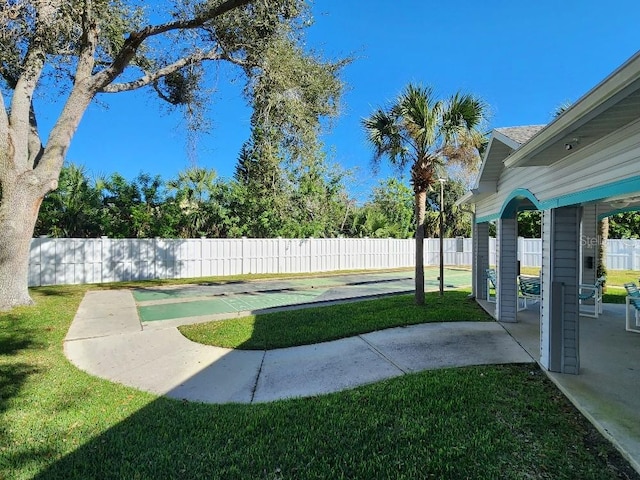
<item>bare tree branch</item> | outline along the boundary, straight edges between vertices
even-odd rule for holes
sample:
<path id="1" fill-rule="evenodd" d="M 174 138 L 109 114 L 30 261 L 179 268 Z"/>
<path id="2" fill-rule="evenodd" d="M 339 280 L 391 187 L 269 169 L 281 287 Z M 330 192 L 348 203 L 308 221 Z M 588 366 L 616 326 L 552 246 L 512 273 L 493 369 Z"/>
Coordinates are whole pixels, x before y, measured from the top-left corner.
<path id="1" fill-rule="evenodd" d="M 187 20 L 183 20 L 152 26 L 148 26 L 137 32 L 132 32 L 126 40 L 110 66 L 95 76 L 95 91 L 101 91 L 119 75 L 122 73 L 132 60 L 141 44 L 148 38 L 176 30 L 193 29 L 200 27 L 210 20 L 239 7 L 250 4 L 253 0 L 227 0 L 227 1 L 213 8 L 208 9 L 193 18 Z"/>
<path id="2" fill-rule="evenodd" d="M 154 72 L 149 73 L 133 81 L 124 83 L 106 85 L 98 92 L 107 93 L 115 93 L 134 90 L 157 82 L 159 79 L 179 70 L 184 67 L 204 61 L 226 60 L 239 65 L 245 64 L 242 60 L 234 58 L 216 49 L 206 52 L 196 52 L 191 55 L 182 58 Z"/>

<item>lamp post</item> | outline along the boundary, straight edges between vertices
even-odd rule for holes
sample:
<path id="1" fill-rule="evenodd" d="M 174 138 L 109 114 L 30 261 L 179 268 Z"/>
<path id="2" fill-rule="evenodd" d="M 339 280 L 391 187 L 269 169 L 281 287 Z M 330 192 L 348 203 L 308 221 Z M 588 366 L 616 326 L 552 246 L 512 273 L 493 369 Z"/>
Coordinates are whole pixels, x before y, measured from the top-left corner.
<path id="1" fill-rule="evenodd" d="M 441 178 L 437 179 L 440 183 L 440 194 L 439 229 L 440 246 L 439 259 L 439 264 L 440 269 L 439 274 L 439 295 L 442 297 L 444 293 L 444 240 L 443 236 L 444 230 L 444 220 L 443 216 L 444 206 L 444 184 L 447 179 Z"/>

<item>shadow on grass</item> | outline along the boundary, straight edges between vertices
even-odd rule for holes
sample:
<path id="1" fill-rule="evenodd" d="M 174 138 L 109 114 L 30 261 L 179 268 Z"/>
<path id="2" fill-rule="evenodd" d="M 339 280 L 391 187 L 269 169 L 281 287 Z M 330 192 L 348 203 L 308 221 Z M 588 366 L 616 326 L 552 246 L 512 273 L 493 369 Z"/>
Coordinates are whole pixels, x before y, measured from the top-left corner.
<path id="1" fill-rule="evenodd" d="M 18 328 L 13 324 L 19 321 L 19 317 L 9 314 L 5 314 L 0 317 L 0 417 L 8 410 L 16 407 L 15 403 L 19 400 L 21 391 L 32 376 L 36 375 L 42 370 L 35 364 L 24 361 L 23 353 L 33 348 L 41 348 L 41 344 L 34 339 L 34 332 L 30 329 Z M 1 467 L 2 461 L 4 447 L 11 444 L 11 425 L 0 420 L 0 460 Z M 46 453 L 39 449 L 38 454 Z"/>
<path id="2" fill-rule="evenodd" d="M 4 355 L 7 356 L 14 355 L 35 345 L 35 342 L 30 331 L 25 329 L 14 329 L 11 331 L 7 331 L 3 329 L 0 333 L 0 355 Z"/>
<path id="3" fill-rule="evenodd" d="M 209 405 L 159 398 L 137 410 L 123 410 L 121 421 L 106 422 L 106 426 L 81 438 L 77 448 L 70 449 L 59 442 L 54 446 L 26 446 L 15 454 L 12 461 L 25 465 L 37 463 L 34 479 L 181 478 L 259 478 L 263 479 L 312 478 L 534 478 L 543 471 L 545 478 L 576 478 L 591 479 L 638 478 L 626 463 L 586 422 L 533 366 L 504 366 L 500 367 L 476 367 L 412 375 L 331 395 L 254 405 Z M 560 436 L 562 422 L 576 424 L 576 434 L 569 437 Z M 88 410 L 91 416 L 106 416 L 105 407 L 97 406 Z M 274 327 L 266 322 L 257 326 L 254 335 Z M 137 394 L 125 391 L 120 397 Z M 82 403 L 85 398 L 74 398 L 75 402 Z M 541 400 L 531 401 L 536 394 Z"/>
<path id="4" fill-rule="evenodd" d="M 566 400 L 534 366 L 507 365 L 500 367 L 473 367 L 412 375 L 327 396 L 256 405 L 206 405 L 159 398 L 91 439 L 60 459 L 41 468 L 35 479 L 187 478 L 264 479 L 305 478 L 575 478 L 598 480 L 624 478 L 638 480 L 638 476 L 620 456 Z"/>
<path id="5" fill-rule="evenodd" d="M 79 290 L 86 290 L 86 286 L 43 286 L 39 287 L 32 287 L 30 290 L 38 294 L 43 297 L 70 297 L 76 295 Z"/>
<path id="6" fill-rule="evenodd" d="M 0 316 L 0 411 L 6 410 L 8 402 L 17 395 L 29 376 L 38 372 L 37 366 L 21 361 L 13 361 L 11 357 L 15 357 L 32 348 L 42 348 L 43 344 L 35 339 L 37 334 L 33 329 L 20 327 L 21 316 L 7 313 Z"/>

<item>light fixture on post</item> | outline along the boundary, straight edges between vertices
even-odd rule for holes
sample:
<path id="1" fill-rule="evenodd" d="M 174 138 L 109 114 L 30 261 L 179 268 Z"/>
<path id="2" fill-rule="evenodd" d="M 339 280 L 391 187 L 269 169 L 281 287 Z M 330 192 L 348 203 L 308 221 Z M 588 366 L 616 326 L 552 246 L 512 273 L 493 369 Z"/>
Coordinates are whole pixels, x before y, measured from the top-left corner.
<path id="1" fill-rule="evenodd" d="M 440 183 L 440 201 L 439 224 L 440 251 L 439 258 L 439 295 L 442 297 L 444 293 L 444 237 L 443 239 L 444 231 L 444 219 L 443 215 L 444 211 L 444 184 L 446 180 L 445 178 L 439 178 L 438 180 Z"/>

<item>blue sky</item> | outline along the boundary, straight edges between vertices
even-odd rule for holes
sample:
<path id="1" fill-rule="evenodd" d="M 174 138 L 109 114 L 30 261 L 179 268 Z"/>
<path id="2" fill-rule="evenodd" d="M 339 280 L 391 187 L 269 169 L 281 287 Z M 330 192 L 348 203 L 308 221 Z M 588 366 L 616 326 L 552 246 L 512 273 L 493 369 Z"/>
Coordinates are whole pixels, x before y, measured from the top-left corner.
<path id="1" fill-rule="evenodd" d="M 409 82 L 431 85 L 440 96 L 445 97 L 458 90 L 475 93 L 490 105 L 490 127 L 549 123 L 554 108 L 566 101 L 575 101 L 601 81 L 638 50 L 640 3 L 636 0 L 608 2 L 589 0 L 541 0 L 534 2 L 500 0 L 447 2 L 418 0 L 316 0 L 313 5 L 315 23 L 308 31 L 308 45 L 331 59 L 352 55 L 356 60 L 344 69 L 342 78 L 346 84 L 341 116 L 333 122 L 332 131 L 324 136 L 328 161 L 357 171 L 356 181 L 350 182 L 350 193 L 360 199 L 366 198 L 372 186 L 394 172 L 383 168 L 376 176 L 370 169 L 371 150 L 367 144 L 360 122 L 376 108 L 394 99 Z M 100 96 L 87 112 L 72 143 L 66 160 L 84 165 L 93 176 L 118 172 L 130 179 L 143 172 L 171 178 L 190 165 L 180 117 L 163 113 L 163 108 L 148 91 Z M 219 176 L 231 178 L 240 147 L 249 135 L 249 112 L 241 95 L 241 82 L 231 83 L 228 75 L 220 73 L 210 107 L 213 130 L 199 139 L 197 165 L 217 170 Z M 56 109 L 46 104 L 46 97 L 39 108 L 41 125 L 46 129 L 55 119 Z"/>

